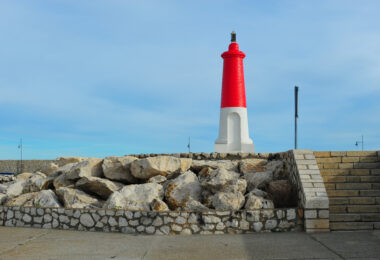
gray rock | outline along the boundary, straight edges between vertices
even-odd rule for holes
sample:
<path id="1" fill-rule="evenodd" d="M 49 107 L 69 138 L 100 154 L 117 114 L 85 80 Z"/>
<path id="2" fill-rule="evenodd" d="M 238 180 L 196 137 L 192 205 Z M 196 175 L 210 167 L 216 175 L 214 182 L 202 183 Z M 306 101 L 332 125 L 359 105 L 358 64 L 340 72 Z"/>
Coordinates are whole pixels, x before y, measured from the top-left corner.
<path id="1" fill-rule="evenodd" d="M 152 177 L 146 182 L 149 183 L 156 183 L 161 184 L 167 181 L 167 178 L 164 176 L 161 175 L 157 175 Z"/>
<path id="2" fill-rule="evenodd" d="M 239 192 L 235 193 L 227 192 L 219 192 L 212 197 L 212 202 L 215 209 L 220 210 L 238 210 L 242 208 L 244 204 L 245 200 L 243 195 Z"/>
<path id="3" fill-rule="evenodd" d="M 170 208 L 175 209 L 185 206 L 186 200 L 187 202 L 191 196 L 195 200 L 199 201 L 201 198 L 201 187 L 197 177 L 193 172 L 187 171 L 171 181 L 166 187 L 165 196 L 167 202 Z"/>
<path id="4" fill-rule="evenodd" d="M 266 209 L 273 209 L 274 207 L 273 201 L 271 200 L 265 199 L 261 197 L 254 195 L 255 194 L 251 192 L 246 195 L 246 199 L 245 208 L 247 210 Z"/>
<path id="5" fill-rule="evenodd" d="M 37 175 L 32 175 L 26 182 L 23 189 L 23 193 L 36 192 L 46 189 L 52 184 L 53 178 L 54 177 L 49 177 L 43 176 L 36 174 Z"/>
<path id="6" fill-rule="evenodd" d="M 74 187 L 74 181 L 70 180 L 66 177 L 67 173 L 65 172 L 62 173 L 53 179 L 53 185 L 57 191 L 60 187 Z M 65 164 L 64 168 L 66 166 Z"/>
<path id="7" fill-rule="evenodd" d="M 80 190 L 74 189 L 72 188 L 62 187 L 58 189 L 57 188 L 56 192 L 59 198 L 64 202 L 64 206 L 67 208 L 102 208 L 102 202 L 97 199 L 94 197 L 87 194 Z"/>
<path id="8" fill-rule="evenodd" d="M 250 191 L 257 188 L 264 188 L 267 184 L 273 180 L 273 173 L 270 171 L 264 171 L 266 172 L 262 172 L 248 173 L 244 175 L 244 176 L 247 182 L 247 190 Z"/>
<path id="9" fill-rule="evenodd" d="M 243 159 L 245 160 L 241 160 L 239 163 L 240 172 L 244 174 L 248 173 L 252 173 L 266 171 L 266 168 L 267 160 L 263 159 Z"/>
<path id="10" fill-rule="evenodd" d="M 94 226 L 95 223 L 90 214 L 86 213 L 85 213 L 83 214 L 82 214 L 80 218 L 80 222 L 83 226 L 87 227 L 91 227 Z"/>
<path id="11" fill-rule="evenodd" d="M 170 177 L 177 173 L 182 173 L 189 169 L 192 160 L 185 158 L 179 158 L 168 156 L 159 156 L 155 157 L 150 157 L 138 160 L 131 163 L 131 172 L 133 176 L 139 179 L 148 179 L 154 176 L 159 175 Z"/>
<path id="12" fill-rule="evenodd" d="M 194 169 L 194 171 L 198 172 L 204 168 L 207 167 L 213 168 L 214 169 L 221 168 L 225 169 L 229 171 L 238 171 L 238 166 L 239 166 L 237 161 L 225 160 L 218 160 L 214 161 L 208 160 L 193 160 L 191 167 L 191 169 Z"/>
<path id="13" fill-rule="evenodd" d="M 34 206 L 39 207 L 59 207 L 61 206 L 57 197 L 53 191 L 51 190 L 42 190 L 44 191 L 29 193 L 23 194 L 8 201 L 7 201 L 6 205 L 9 206 L 25 206 L 30 207 Z"/>
<path id="14" fill-rule="evenodd" d="M 222 192 L 230 192 L 234 193 L 239 192 L 243 194 L 246 192 L 247 184 L 246 180 L 241 178 L 235 180 L 230 184 L 228 184 L 221 189 Z"/>
<path id="15" fill-rule="evenodd" d="M 208 177 L 202 179 L 201 185 L 203 188 L 208 190 L 214 193 L 221 191 L 226 188 L 226 186 L 231 184 L 239 178 L 239 174 L 235 172 L 229 171 L 223 168 L 218 168 L 210 173 Z"/>
<path id="16" fill-rule="evenodd" d="M 75 180 L 79 179 L 83 177 L 102 177 L 103 175 L 102 164 L 103 160 L 102 159 L 94 158 L 90 158 L 85 160 L 74 165 L 66 175 L 66 178 L 70 180 Z"/>
<path id="17" fill-rule="evenodd" d="M 53 163 L 51 163 L 46 167 L 41 170 L 42 172 L 48 176 L 52 176 L 51 175 L 58 170 L 59 166 L 57 164 L 52 162 Z"/>
<path id="18" fill-rule="evenodd" d="M 137 183 L 138 181 L 131 173 L 130 167 L 132 162 L 136 160 L 137 160 L 137 158 L 132 156 L 126 156 L 122 157 L 106 157 L 103 162 L 102 167 L 104 174 L 105 177 L 111 180 L 118 181 L 125 183 Z"/>
<path id="19" fill-rule="evenodd" d="M 138 184 L 128 185 L 124 187 L 119 191 L 114 191 L 108 199 L 104 205 L 104 207 L 109 208 L 120 208 L 132 210 L 150 210 L 150 205 L 154 199 L 162 199 L 164 191 L 163 190 L 162 185 L 154 183 L 148 183 L 144 184 Z"/>
<path id="20" fill-rule="evenodd" d="M 24 187 L 27 183 L 27 180 L 22 180 L 18 181 L 18 180 L 9 185 L 6 191 L 6 194 L 8 198 L 13 198 L 18 196 L 22 194 L 23 192 Z"/>
<path id="21" fill-rule="evenodd" d="M 123 186 L 123 184 L 118 182 L 114 182 L 109 180 L 97 177 L 83 177 L 76 182 L 75 186 L 80 189 L 86 192 L 87 193 L 91 193 L 99 195 L 101 198 L 106 199 L 115 191 L 120 190 Z"/>
<path id="22" fill-rule="evenodd" d="M 190 196 L 189 198 L 184 204 L 181 208 L 183 210 L 208 210 L 209 208 L 205 206 L 200 202 L 196 200 L 195 200 Z"/>

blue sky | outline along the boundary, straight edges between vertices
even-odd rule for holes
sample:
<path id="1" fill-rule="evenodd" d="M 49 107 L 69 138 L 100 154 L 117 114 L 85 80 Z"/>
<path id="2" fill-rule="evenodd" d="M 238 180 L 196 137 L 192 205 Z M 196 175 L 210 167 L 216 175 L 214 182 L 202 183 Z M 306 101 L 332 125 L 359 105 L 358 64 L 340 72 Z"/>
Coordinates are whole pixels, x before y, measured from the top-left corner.
<path id="1" fill-rule="evenodd" d="M 359 1 L 174 1 L 66 0 L 44 1 L 0 0 L 0 159 L 16 159 L 20 156 L 17 147 L 20 136 L 24 141 L 24 157 L 28 159 L 51 158 L 66 155 L 101 157 L 134 153 L 159 153 L 186 152 L 187 138 L 191 136 L 192 151 L 212 152 L 214 142 L 218 134 L 222 64 L 220 54 L 228 48 L 230 32 L 235 29 L 240 49 L 247 54 L 244 61 L 250 135 L 258 152 L 278 152 L 293 149 L 293 86 L 300 86 L 299 148 L 318 150 L 358 150 L 353 144 L 364 135 L 365 149 L 380 150 L 380 1 Z"/>

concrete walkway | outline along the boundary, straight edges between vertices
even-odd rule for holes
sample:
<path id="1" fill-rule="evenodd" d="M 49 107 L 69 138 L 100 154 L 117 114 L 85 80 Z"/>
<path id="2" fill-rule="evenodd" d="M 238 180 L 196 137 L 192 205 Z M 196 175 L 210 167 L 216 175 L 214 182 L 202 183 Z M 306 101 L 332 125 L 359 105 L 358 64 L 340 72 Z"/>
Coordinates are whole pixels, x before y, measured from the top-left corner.
<path id="1" fill-rule="evenodd" d="M 0 259 L 166 259 L 178 259 L 182 260 L 191 259 L 205 259 L 209 260 L 216 259 L 336 259 L 380 259 L 380 231 L 366 232 L 338 232 L 314 234 L 298 233 L 264 233 L 240 235 L 149 236 L 136 236 L 117 233 L 104 233 L 38 229 L 28 228 L 20 228 L 0 227 Z"/>

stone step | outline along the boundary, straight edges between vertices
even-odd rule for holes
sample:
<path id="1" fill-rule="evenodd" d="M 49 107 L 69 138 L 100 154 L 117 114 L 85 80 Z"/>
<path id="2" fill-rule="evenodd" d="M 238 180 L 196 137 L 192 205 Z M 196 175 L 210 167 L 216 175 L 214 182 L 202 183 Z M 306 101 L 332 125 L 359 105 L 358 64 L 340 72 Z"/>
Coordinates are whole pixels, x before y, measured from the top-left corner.
<path id="1" fill-rule="evenodd" d="M 330 222 L 330 230 L 334 231 L 341 230 L 368 230 L 379 229 L 380 227 L 380 222 Z"/>
<path id="2" fill-rule="evenodd" d="M 380 205 L 333 205 L 329 207 L 330 213 L 330 214 L 337 213 L 380 213 Z"/>
<path id="3" fill-rule="evenodd" d="M 378 213 L 333 213 L 335 214 L 330 214 L 330 222 L 355 222 L 359 221 L 366 222 L 372 222 L 377 221 L 375 222 L 380 222 L 380 214 Z"/>
<path id="4" fill-rule="evenodd" d="M 327 176 L 380 176 L 380 168 L 370 169 L 360 169 L 358 168 L 352 169 L 346 168 L 348 169 L 337 169 L 339 168 L 331 169 L 333 168 L 329 169 L 323 168 L 322 170 L 320 167 L 320 172 L 322 176 L 322 177 Z"/>
<path id="5" fill-rule="evenodd" d="M 370 175 L 362 176 L 350 176 L 340 175 L 336 176 L 332 175 L 326 175 L 321 177 L 325 183 L 371 183 L 375 184 L 376 183 L 380 183 L 380 176 L 374 176 Z"/>
<path id="6" fill-rule="evenodd" d="M 380 205 L 380 197 L 334 197 L 329 199 L 330 201 L 330 205 L 377 205 L 375 204 Z"/>
<path id="7" fill-rule="evenodd" d="M 329 198 L 338 197 L 354 197 L 358 196 L 365 197 L 380 197 L 380 189 L 376 189 L 356 190 L 349 190 L 345 189 L 347 190 L 326 190 Z"/>

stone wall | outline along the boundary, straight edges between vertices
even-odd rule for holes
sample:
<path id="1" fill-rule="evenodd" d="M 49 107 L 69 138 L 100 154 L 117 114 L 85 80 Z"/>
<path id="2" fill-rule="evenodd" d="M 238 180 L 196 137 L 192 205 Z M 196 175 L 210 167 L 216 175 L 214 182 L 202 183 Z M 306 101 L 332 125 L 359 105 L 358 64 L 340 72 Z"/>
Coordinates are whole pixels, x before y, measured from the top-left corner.
<path id="1" fill-rule="evenodd" d="M 290 174 L 290 179 L 293 185 L 297 188 L 298 196 L 298 207 L 301 209 L 299 214 L 303 216 L 304 220 L 304 228 L 306 232 L 325 232 L 329 231 L 329 201 L 323 181 L 316 161 L 312 150 L 292 150 L 278 155 L 285 160 L 287 169 Z"/>
<path id="2" fill-rule="evenodd" d="M 53 160 L 23 160 L 22 162 L 22 166 L 23 172 L 32 172 L 39 171 L 43 169 L 48 167 L 51 162 L 53 162 Z M 20 173 L 20 160 L 0 160 L 0 173 L 2 172 L 13 173 L 15 174 Z"/>
<path id="3" fill-rule="evenodd" d="M 330 226 L 332 230 L 367 230 L 380 229 L 380 151 L 325 151 L 323 152 L 314 152 L 322 176 L 330 199 Z"/>
<path id="4" fill-rule="evenodd" d="M 269 209 L 250 211 L 221 211 L 211 210 L 207 211 L 155 212 L 134 211 L 111 209 L 74 209 L 52 208 L 20 207 L 12 207 L 0 206 L 0 225 L 19 227 L 31 227 L 51 229 L 66 229 L 86 231 L 119 232 L 134 234 L 154 234 L 158 235 L 179 234 L 228 234 L 273 231 L 295 231 L 300 230 L 302 223 L 297 216 L 297 211 L 295 208 L 283 209 Z"/>

